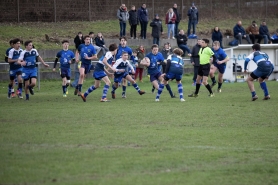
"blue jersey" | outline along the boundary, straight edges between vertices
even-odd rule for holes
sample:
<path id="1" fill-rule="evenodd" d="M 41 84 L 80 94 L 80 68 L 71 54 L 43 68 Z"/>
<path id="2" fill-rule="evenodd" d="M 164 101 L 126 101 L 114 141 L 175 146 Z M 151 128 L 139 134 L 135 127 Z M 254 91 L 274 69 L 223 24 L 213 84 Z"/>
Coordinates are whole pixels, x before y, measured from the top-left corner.
<path id="1" fill-rule="evenodd" d="M 8 58 L 9 58 L 13 60 L 17 59 L 21 56 L 19 55 L 24 51 L 21 49 L 16 50 L 13 48 L 9 50 Z M 16 62 L 12 62 L 14 63 L 10 63 L 10 70 L 13 70 L 20 69 L 22 66 Z"/>
<path id="2" fill-rule="evenodd" d="M 115 72 L 115 75 L 120 75 L 125 73 L 128 67 L 134 71 L 134 68 L 133 67 L 128 60 L 125 61 L 121 58 L 117 60 L 113 66 L 114 69 L 125 69 L 125 71 L 123 72 Z"/>
<path id="3" fill-rule="evenodd" d="M 217 61 L 221 61 L 227 58 L 227 54 L 225 52 L 222 48 L 220 48 L 217 50 L 215 51 L 212 47 L 212 51 L 214 52 L 214 55 L 217 59 Z M 222 65 L 226 65 L 226 63 L 222 63 Z M 215 63 L 214 61 L 213 64 Z"/>
<path id="4" fill-rule="evenodd" d="M 94 46 L 91 44 L 88 45 L 82 44 L 80 46 L 79 44 L 78 50 L 80 54 L 81 60 L 82 63 L 85 64 L 91 64 L 91 60 L 85 59 L 85 56 L 91 57 L 96 54 L 96 52 Z"/>
<path id="5" fill-rule="evenodd" d="M 114 58 L 114 57 L 110 51 L 109 50 L 106 54 L 101 57 L 96 65 L 95 70 L 96 71 L 104 71 L 104 65 L 103 61 L 105 57 L 107 59 L 107 63 L 111 65 Z"/>
<path id="6" fill-rule="evenodd" d="M 155 55 L 153 53 L 149 53 L 145 56 L 148 57 L 150 60 L 150 64 L 148 68 L 148 72 L 151 76 L 151 74 L 155 74 L 161 71 L 158 68 L 158 66 L 157 62 L 161 62 L 160 63 L 164 61 L 164 59 L 163 55 L 159 52 Z"/>
<path id="7" fill-rule="evenodd" d="M 248 69 L 247 68 L 247 66 L 250 60 L 252 60 L 258 65 L 259 62 L 265 61 L 269 61 L 269 58 L 267 54 L 263 52 L 259 51 L 254 51 L 256 52 L 253 52 L 245 59 L 244 70 Z"/>
<path id="8" fill-rule="evenodd" d="M 32 49 L 29 51 L 25 50 L 22 52 L 21 53 L 19 59 L 25 61 L 26 63 L 26 65 L 22 67 L 25 68 L 35 68 L 36 66 L 36 59 L 39 55 L 36 49 Z"/>
<path id="9" fill-rule="evenodd" d="M 123 51 L 124 53 L 124 51 L 128 53 L 129 56 L 133 55 L 132 54 L 132 49 L 130 47 L 126 46 L 127 47 L 122 47 L 120 44 L 117 51 L 116 57 L 115 57 L 117 61 L 120 57 L 121 59 L 122 53 Z"/>
<path id="10" fill-rule="evenodd" d="M 72 59 L 76 58 L 75 57 L 74 53 L 70 50 L 64 51 L 66 50 L 62 50 L 58 52 L 56 56 L 57 59 L 58 57 L 60 64 L 60 68 L 63 69 L 69 69 L 70 67 L 70 63 L 69 63 Z"/>
<path id="11" fill-rule="evenodd" d="M 9 51 L 14 47 L 11 47 L 7 49 L 5 53 L 5 61 L 8 62 Z"/>
<path id="12" fill-rule="evenodd" d="M 182 58 L 181 57 L 174 54 L 170 55 L 169 55 L 167 59 L 167 63 L 169 60 L 171 63 L 170 67 L 168 72 L 179 75 L 182 75 L 183 74 L 183 70 L 184 62 Z"/>

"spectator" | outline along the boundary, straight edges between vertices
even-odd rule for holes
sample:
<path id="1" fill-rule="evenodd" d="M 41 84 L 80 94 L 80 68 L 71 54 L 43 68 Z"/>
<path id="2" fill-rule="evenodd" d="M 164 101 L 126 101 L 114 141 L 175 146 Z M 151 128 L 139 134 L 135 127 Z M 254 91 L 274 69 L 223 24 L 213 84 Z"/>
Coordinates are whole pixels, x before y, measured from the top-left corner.
<path id="1" fill-rule="evenodd" d="M 150 25 L 152 28 L 152 34 L 153 40 L 153 44 L 157 44 L 159 47 L 159 41 L 160 37 L 163 32 L 162 22 L 159 18 L 159 16 L 160 15 L 156 14 L 154 19 L 153 20 L 150 24 Z"/>
<path id="2" fill-rule="evenodd" d="M 253 21 L 251 25 L 246 29 L 246 31 L 249 35 L 250 38 L 252 42 L 252 44 L 255 44 L 255 39 L 258 39 L 258 41 L 256 42 L 260 43 L 262 39 L 262 37 L 259 33 L 259 29 L 255 21 Z"/>
<path id="3" fill-rule="evenodd" d="M 126 21 L 129 20 L 129 12 L 128 14 L 127 9 L 125 5 L 126 4 L 122 4 L 120 8 L 119 8 L 117 12 L 117 16 L 119 20 L 120 28 L 120 37 L 122 37 L 126 35 Z"/>
<path id="4" fill-rule="evenodd" d="M 168 43 L 164 43 L 164 46 L 161 52 L 165 60 L 164 61 L 162 64 L 162 73 L 165 73 L 166 69 L 166 65 L 168 56 L 172 54 L 173 54 L 172 47 L 171 49 L 170 43 L 166 42 Z"/>
<path id="5" fill-rule="evenodd" d="M 192 3 L 192 5 L 190 9 L 189 9 L 187 14 L 189 19 L 188 24 L 188 29 L 187 36 L 189 36 L 191 32 L 191 25 L 193 28 L 193 35 L 195 35 L 196 27 L 197 23 L 198 25 L 198 20 L 199 16 L 198 15 L 198 11 L 194 3 Z"/>
<path id="6" fill-rule="evenodd" d="M 101 32 L 100 31 L 97 35 L 97 37 L 95 39 L 96 46 L 100 47 L 103 53 L 104 56 L 108 50 L 109 49 L 105 46 L 105 42 L 103 36 Z"/>
<path id="7" fill-rule="evenodd" d="M 275 34 L 271 37 L 271 42 L 274 43 L 278 43 L 278 29 L 277 29 Z"/>
<path id="8" fill-rule="evenodd" d="M 187 40 L 188 40 L 186 35 L 184 34 L 184 30 L 180 30 L 178 35 L 177 38 L 177 43 L 178 47 L 182 49 L 183 50 L 183 54 L 182 57 L 186 56 L 185 55 L 185 51 L 186 52 L 189 54 L 190 54 L 190 50 L 188 46 L 187 45 Z"/>
<path id="9" fill-rule="evenodd" d="M 242 23 L 241 21 L 237 21 L 239 22 L 234 26 L 233 30 L 234 34 L 234 38 L 238 40 L 240 45 L 241 43 L 242 45 L 242 39 L 246 39 L 249 45 L 250 43 L 251 45 L 251 41 L 249 35 L 245 33 L 245 31 L 243 27 L 242 28 Z"/>
<path id="10" fill-rule="evenodd" d="M 133 6 L 132 4 L 131 9 L 128 13 L 129 13 L 129 17 L 130 31 L 130 36 L 132 40 L 132 38 L 136 39 L 136 36 L 137 26 L 139 23 L 139 21 L 137 11 L 134 5 Z"/>
<path id="11" fill-rule="evenodd" d="M 175 33 L 174 34 L 176 38 L 178 34 L 178 29 L 179 23 L 181 19 L 181 15 L 178 11 L 176 2 L 173 6 L 173 10 L 176 16 L 175 25 Z"/>
<path id="12" fill-rule="evenodd" d="M 144 66 L 140 64 L 141 60 L 145 57 L 145 49 L 143 45 L 140 45 L 138 49 L 137 50 L 138 66 L 136 69 L 135 77 L 135 81 L 137 78 L 139 74 L 139 78 L 140 82 L 144 82 L 142 80 L 144 68 Z"/>
<path id="13" fill-rule="evenodd" d="M 98 55 L 98 54 L 101 50 L 101 48 L 95 44 L 94 32 L 89 32 L 90 42 L 94 47 L 95 50 L 97 55 Z"/>
<path id="14" fill-rule="evenodd" d="M 172 32 L 172 36 L 174 36 L 171 38 L 175 39 L 175 25 L 176 17 L 175 13 L 174 13 L 172 8 L 170 8 L 166 14 L 165 23 L 167 24 L 168 32 L 168 39 L 170 39 L 171 32 Z"/>
<path id="15" fill-rule="evenodd" d="M 191 56 L 190 60 L 191 58 L 191 63 L 194 67 L 194 71 L 193 80 L 192 86 L 196 86 L 196 81 L 198 73 L 198 70 L 200 65 L 199 52 L 201 48 L 201 39 L 198 39 L 197 43 L 192 49 Z"/>
<path id="16" fill-rule="evenodd" d="M 215 27 L 213 32 L 212 35 L 212 41 L 214 42 L 215 41 L 219 41 L 221 49 L 222 47 L 223 49 L 222 42 L 222 37 L 223 39 L 222 33 L 221 33 L 219 28 L 217 27 Z"/>
<path id="17" fill-rule="evenodd" d="M 138 17 L 140 22 L 141 28 L 141 35 L 140 35 L 142 39 L 146 39 L 146 35 L 148 22 L 148 10 L 146 9 L 146 5 L 144 2 L 141 7 L 138 11 Z"/>
<path id="18" fill-rule="evenodd" d="M 266 25 L 266 21 L 263 21 L 259 29 L 259 33 L 264 39 L 264 44 L 269 44 L 267 43 L 271 42 L 271 40 L 268 28 Z"/>
<path id="19" fill-rule="evenodd" d="M 84 44 L 83 36 L 82 32 L 78 32 L 78 33 L 74 39 L 74 41 L 76 49 L 78 48 L 80 44 Z"/>

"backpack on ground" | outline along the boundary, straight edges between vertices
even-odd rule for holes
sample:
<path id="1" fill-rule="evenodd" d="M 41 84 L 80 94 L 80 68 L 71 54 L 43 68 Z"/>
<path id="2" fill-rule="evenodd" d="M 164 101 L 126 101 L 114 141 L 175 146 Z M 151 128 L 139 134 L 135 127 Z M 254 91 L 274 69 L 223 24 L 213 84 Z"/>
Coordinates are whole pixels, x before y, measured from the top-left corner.
<path id="1" fill-rule="evenodd" d="M 239 40 L 235 39 L 229 42 L 230 47 L 231 46 L 237 46 L 238 45 L 238 41 Z"/>

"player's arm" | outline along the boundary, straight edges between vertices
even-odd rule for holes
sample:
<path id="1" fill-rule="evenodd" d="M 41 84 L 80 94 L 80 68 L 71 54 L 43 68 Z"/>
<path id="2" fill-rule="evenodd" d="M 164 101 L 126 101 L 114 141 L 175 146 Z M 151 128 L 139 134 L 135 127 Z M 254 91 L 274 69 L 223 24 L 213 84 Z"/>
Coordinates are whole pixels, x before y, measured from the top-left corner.
<path id="1" fill-rule="evenodd" d="M 221 64 L 225 63 L 229 61 L 229 57 L 227 56 L 224 60 L 220 61 L 217 61 L 221 63 L 219 64 Z"/>
<path id="2" fill-rule="evenodd" d="M 45 67 L 49 67 L 49 65 L 45 63 L 43 59 L 38 55 L 37 57 L 38 61 L 42 63 Z"/>
<path id="3" fill-rule="evenodd" d="M 171 61 L 172 60 L 168 59 L 167 60 L 165 71 L 166 75 L 168 73 L 171 65 Z"/>
<path id="4" fill-rule="evenodd" d="M 248 63 L 252 60 L 253 60 L 254 54 L 253 56 L 254 53 L 255 52 L 251 53 L 248 57 L 246 57 L 244 64 L 244 72 L 248 71 L 247 70 Z"/>
<path id="5" fill-rule="evenodd" d="M 108 64 L 107 59 L 108 58 L 104 57 L 102 62 L 106 65 L 104 66 L 106 66 L 114 72 L 116 71 L 112 66 Z"/>
<path id="6" fill-rule="evenodd" d="M 117 69 L 118 65 L 122 62 L 121 59 L 118 59 L 115 63 L 112 68 L 114 68 L 115 72 L 123 72 L 126 70 L 124 69 Z"/>
<path id="7" fill-rule="evenodd" d="M 88 57 L 88 55 L 86 59 L 90 60 L 97 59 L 97 55 L 96 54 L 91 57 Z"/>
<path id="8" fill-rule="evenodd" d="M 53 71 L 57 70 L 56 69 L 56 66 L 59 58 L 57 57 L 56 57 L 54 62 Z"/>
<path id="9" fill-rule="evenodd" d="M 141 61 L 140 63 L 141 65 L 149 67 L 150 63 L 150 59 L 148 57 L 144 57 Z"/>
<path id="10" fill-rule="evenodd" d="M 9 52 L 8 59 L 8 63 L 11 63 L 9 64 L 17 62 L 17 59 L 12 59 L 13 55 L 13 51 L 12 48 Z"/>
<path id="11" fill-rule="evenodd" d="M 128 66 L 131 70 L 133 75 L 134 73 L 135 75 L 135 71 L 133 67 L 128 60 Z"/>
<path id="12" fill-rule="evenodd" d="M 26 64 L 25 60 L 24 62 L 23 60 L 24 56 L 24 52 L 21 52 L 21 53 L 17 61 L 17 65 L 18 64 L 22 66 L 25 66 Z"/>

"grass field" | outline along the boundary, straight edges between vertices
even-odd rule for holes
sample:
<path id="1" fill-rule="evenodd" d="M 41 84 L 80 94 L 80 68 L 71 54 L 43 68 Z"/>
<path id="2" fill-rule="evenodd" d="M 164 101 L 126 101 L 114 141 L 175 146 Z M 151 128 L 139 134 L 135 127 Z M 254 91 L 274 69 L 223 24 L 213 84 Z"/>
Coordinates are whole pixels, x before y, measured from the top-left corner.
<path id="1" fill-rule="evenodd" d="M 181 102 L 177 99 L 171 99 L 166 90 L 162 93 L 161 102 L 154 102 L 155 95 L 150 93 L 151 86 L 146 77 L 143 83 L 138 83 L 141 88 L 148 92 L 140 97 L 132 87 L 127 87 L 127 99 L 120 98 L 121 89 L 117 89 L 117 98 L 108 104 L 99 102 L 102 92 L 100 88 L 88 96 L 86 104 L 78 97 L 73 95 L 72 87 L 67 98 L 62 97 L 61 81 L 41 81 L 41 91 L 35 90 L 35 95 L 30 97 L 28 102 L 16 98 L 7 100 L 7 83 L 0 83 L 0 175 L 0 184 L 98 184 L 102 185 L 143 184 L 175 185 L 182 184 L 200 184 L 213 185 L 218 184 L 233 185 L 248 184 L 252 185 L 271 184 L 278 184 L 278 123 L 277 119 L 278 91 L 277 81 L 267 82 L 272 99 L 263 102 L 263 93 L 257 82 L 255 86 L 259 99 L 253 103 L 246 83 L 224 83 L 221 93 L 217 93 L 214 98 L 208 98 L 206 89 L 202 86 L 198 98 L 185 98 L 187 102 Z M 195 90 L 191 85 L 191 77 L 187 76 L 183 79 L 185 96 Z M 83 86 L 83 92 L 89 87 L 93 80 L 88 78 Z M 171 82 L 172 89 L 177 92 L 175 83 Z"/>

